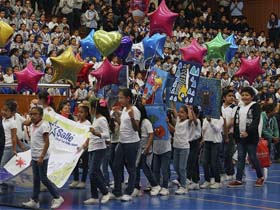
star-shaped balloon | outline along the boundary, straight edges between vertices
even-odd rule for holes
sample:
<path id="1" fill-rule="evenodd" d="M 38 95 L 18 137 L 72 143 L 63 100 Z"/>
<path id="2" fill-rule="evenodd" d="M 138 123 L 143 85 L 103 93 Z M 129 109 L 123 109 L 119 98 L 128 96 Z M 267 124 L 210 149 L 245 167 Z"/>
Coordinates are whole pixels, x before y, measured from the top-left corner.
<path id="1" fill-rule="evenodd" d="M 176 19 L 178 15 L 177 13 L 174 13 L 170 11 L 165 2 L 165 0 L 162 0 L 161 3 L 157 9 L 153 12 L 148 14 L 148 15 L 150 22 L 150 35 L 152 35 L 159 32 L 160 33 L 164 33 L 171 37 L 172 37 L 173 31 L 173 27 Z"/>
<path id="2" fill-rule="evenodd" d="M 95 31 L 93 28 L 90 33 L 83 39 L 80 42 L 82 50 L 82 58 L 84 59 L 88 57 L 95 57 L 99 62 L 101 59 L 101 55 L 94 42 L 94 39 L 93 39 Z"/>
<path id="3" fill-rule="evenodd" d="M 207 49 L 208 51 L 207 60 L 214 59 L 220 59 L 225 60 L 225 56 L 228 49 L 231 44 L 224 40 L 221 33 L 219 32 L 217 36 L 212 40 L 211 41 L 206 43 Z"/>
<path id="4" fill-rule="evenodd" d="M 257 58 L 249 60 L 250 59 L 241 58 L 241 64 L 240 68 L 235 74 L 235 76 L 242 76 L 251 84 L 253 83 L 256 78 L 260 75 L 265 73 L 265 71 L 261 68 L 260 61 L 260 57 L 257 57 Z"/>
<path id="5" fill-rule="evenodd" d="M 36 70 L 35 69 L 33 66 L 31 60 L 27 65 L 22 71 L 16 72 L 14 73 L 16 76 L 18 83 L 17 87 L 17 91 L 26 90 L 31 90 L 35 93 L 38 89 L 38 83 L 43 75 L 45 74 L 41 72 Z"/>
<path id="6" fill-rule="evenodd" d="M 122 68 L 122 65 L 112 65 L 108 59 L 109 58 L 106 58 L 100 67 L 96 70 L 91 72 L 91 75 L 95 77 L 97 80 L 97 89 L 99 89 L 107 85 L 114 84 L 119 84 L 119 74 Z"/>
<path id="7" fill-rule="evenodd" d="M 154 56 L 154 55 L 158 55 L 163 58 L 164 57 L 163 52 L 164 45 L 166 40 L 166 35 L 162 35 L 158 33 L 157 33 L 150 37 L 146 37 L 143 39 L 144 55 L 144 59 L 150 58 Z"/>
<path id="8" fill-rule="evenodd" d="M 180 48 L 181 53 L 182 51 L 183 56 L 183 60 L 186 61 L 194 62 L 198 63 L 203 64 L 203 58 L 205 55 L 207 51 L 207 49 L 200 46 L 197 41 L 196 39 L 193 39 L 190 45 L 187 46 L 183 48 Z"/>
<path id="9" fill-rule="evenodd" d="M 234 34 L 230 35 L 230 36 L 226 38 L 226 41 L 231 44 L 226 53 L 226 61 L 229 63 L 234 56 L 238 49 L 238 46 L 236 44 Z"/>
<path id="10" fill-rule="evenodd" d="M 13 28 L 8 24 L 3 21 L 0 21 L 0 47 L 4 47 L 7 43 L 9 39 L 10 39 L 14 32 Z"/>
<path id="11" fill-rule="evenodd" d="M 55 72 L 52 81 L 51 79 L 51 83 L 63 79 L 68 81 L 72 83 L 73 86 L 76 86 L 77 76 L 80 71 L 84 65 L 84 62 L 78 61 L 75 57 L 73 51 L 71 47 L 68 47 L 60 56 L 56 57 L 51 57 L 51 61 L 53 65 L 54 69 Z"/>

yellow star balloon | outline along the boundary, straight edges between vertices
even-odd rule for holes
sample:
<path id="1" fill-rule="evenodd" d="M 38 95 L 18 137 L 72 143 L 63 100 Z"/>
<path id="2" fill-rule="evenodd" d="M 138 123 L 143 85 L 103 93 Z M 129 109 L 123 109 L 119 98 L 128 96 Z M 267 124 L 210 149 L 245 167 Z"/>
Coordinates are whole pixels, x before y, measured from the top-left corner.
<path id="1" fill-rule="evenodd" d="M 56 57 L 51 57 L 51 61 L 54 68 L 54 74 L 53 78 L 50 83 L 63 79 L 68 81 L 71 82 L 74 87 L 76 86 L 77 78 L 78 75 L 84 64 L 84 62 L 78 61 L 75 57 L 73 52 L 72 47 L 68 47 L 60 56 Z"/>
<path id="2" fill-rule="evenodd" d="M 2 21 L 0 21 L 0 47 L 4 47 L 12 35 L 13 35 L 14 31 L 12 27 L 8 24 Z"/>

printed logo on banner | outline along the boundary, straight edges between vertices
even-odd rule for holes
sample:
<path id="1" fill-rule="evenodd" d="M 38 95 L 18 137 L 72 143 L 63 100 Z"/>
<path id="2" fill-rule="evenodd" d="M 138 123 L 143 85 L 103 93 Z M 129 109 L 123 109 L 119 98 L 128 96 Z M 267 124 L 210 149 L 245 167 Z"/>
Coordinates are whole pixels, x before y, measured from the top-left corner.
<path id="1" fill-rule="evenodd" d="M 187 96 L 185 102 L 190 105 L 192 105 L 194 103 L 194 99 L 196 95 L 198 83 L 199 83 L 200 74 L 201 68 L 201 66 L 202 65 L 194 63 L 196 64 L 190 64 L 191 67 L 189 71 L 188 89 Z"/>
<path id="2" fill-rule="evenodd" d="M 75 134 L 73 134 L 63 129 L 63 128 L 57 125 L 58 121 L 54 121 L 56 122 L 49 122 L 50 128 L 50 135 L 51 135 L 56 139 L 54 140 L 59 141 L 66 144 L 73 146 L 77 146 L 77 144 L 71 144 L 71 143 L 75 137 Z"/>

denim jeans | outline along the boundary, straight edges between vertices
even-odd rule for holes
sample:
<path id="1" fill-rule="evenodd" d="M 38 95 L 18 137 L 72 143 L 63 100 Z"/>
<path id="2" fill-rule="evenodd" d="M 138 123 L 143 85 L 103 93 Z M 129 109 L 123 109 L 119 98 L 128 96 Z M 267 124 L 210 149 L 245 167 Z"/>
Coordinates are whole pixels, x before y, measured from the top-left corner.
<path id="1" fill-rule="evenodd" d="M 84 152 L 80 158 L 80 159 L 77 164 L 73 172 L 74 180 L 75 181 L 79 181 L 79 163 L 81 160 L 82 164 L 82 176 L 81 180 L 82 182 L 86 182 L 86 180 L 88 172 L 88 151 L 84 151 Z"/>
<path id="2" fill-rule="evenodd" d="M 241 181 L 242 181 L 243 174 L 245 166 L 247 152 L 254 169 L 255 168 L 257 175 L 258 179 L 259 178 L 263 177 L 263 175 L 261 167 L 258 159 L 256 155 L 256 152 L 257 144 L 249 144 L 239 143 L 237 144 L 238 156 L 237 169 L 236 180 Z"/>
<path id="3" fill-rule="evenodd" d="M 141 142 L 137 142 L 135 143 L 119 143 L 116 148 L 114 161 L 113 164 L 113 172 L 115 183 L 113 194 L 118 197 L 122 195 L 122 189 L 121 187 L 122 179 L 124 164 L 125 161 L 126 163 L 129 176 L 128 182 L 128 186 L 125 191 L 125 194 L 130 195 L 131 195 L 133 191 L 135 186 L 136 176 L 136 163 L 137 153 L 139 149 L 140 143 Z"/>
<path id="4" fill-rule="evenodd" d="M 168 188 L 169 177 L 170 173 L 170 165 L 171 155 L 171 151 L 168 151 L 168 152 L 161 154 L 154 154 L 153 163 L 153 171 L 158 184 L 159 182 L 160 184 L 161 173 L 162 175 L 162 185 L 160 185 L 164 188 Z"/>
<path id="5" fill-rule="evenodd" d="M 42 165 L 38 165 L 37 161 L 33 160 L 32 159 L 31 165 L 32 163 L 33 179 L 33 194 L 32 199 L 36 201 L 37 202 L 39 201 L 40 187 L 40 182 L 42 182 L 46 187 L 50 193 L 53 197 L 55 199 L 59 198 L 59 194 L 57 189 L 55 185 L 48 179 L 47 175 L 48 159 L 47 159 L 45 160 L 44 160 Z"/>
<path id="6" fill-rule="evenodd" d="M 135 188 L 140 189 L 140 170 L 142 169 L 150 184 L 153 187 L 157 186 L 158 184 L 150 166 L 150 165 L 147 160 L 148 156 L 144 154 L 141 154 L 140 162 L 139 163 L 137 167 L 136 175 Z M 151 155 L 153 154 L 148 154 Z"/>
<path id="7" fill-rule="evenodd" d="M 118 143 L 112 143 L 110 146 L 110 159 L 109 163 L 113 173 L 114 173 L 113 170 L 113 163 L 115 158 L 115 154 Z M 122 179 L 121 182 L 124 182 L 124 170 L 119 170 L 121 171 L 121 175 Z M 125 166 L 125 163 L 124 164 Z"/>
<path id="8" fill-rule="evenodd" d="M 104 183 L 104 178 L 103 174 L 101 170 L 101 165 L 103 160 L 105 156 L 106 149 L 99 149 L 101 150 L 97 150 L 89 152 L 89 172 L 90 178 L 91 192 L 92 198 L 98 199 L 99 198 L 98 193 L 98 188 L 102 194 L 105 195 L 108 193 L 105 182 Z"/>
<path id="9" fill-rule="evenodd" d="M 186 187 L 186 174 L 187 162 L 189 154 L 189 149 L 174 148 L 173 158 L 174 168 L 178 176 L 178 180 L 182 187 Z"/>
<path id="10" fill-rule="evenodd" d="M 104 159 L 103 158 L 102 166 L 102 170 L 104 178 L 104 179 L 106 186 L 109 186 L 110 180 L 109 172 L 109 168 L 107 167 L 109 167 L 110 157 L 110 146 L 107 146 Z"/>
<path id="11" fill-rule="evenodd" d="M 1 162 L 0 167 L 4 167 L 7 162 L 12 158 L 14 154 L 13 155 L 13 150 L 12 146 L 8 147 L 5 147 L 3 153 L 2 159 Z"/>
<path id="12" fill-rule="evenodd" d="M 218 160 L 218 154 L 219 148 L 221 143 L 215 143 L 207 141 L 204 142 L 203 159 L 203 167 L 204 171 L 205 181 L 210 182 L 210 179 L 212 175 L 215 179 L 215 182 L 220 182 L 220 174 Z"/>
<path id="13" fill-rule="evenodd" d="M 224 152 L 224 170 L 227 175 L 230 176 L 234 175 L 235 171 L 234 168 L 233 159 L 233 155 L 235 151 L 235 142 L 232 134 L 229 134 L 229 142 L 227 143 L 223 142 Z"/>
<path id="14" fill-rule="evenodd" d="M 192 180 L 192 182 L 197 183 L 199 182 L 200 175 L 199 172 L 199 159 L 200 145 L 200 141 L 198 140 L 193 140 L 195 141 L 190 141 L 190 152 L 188 157 L 187 166 L 187 178 L 190 180 Z"/>

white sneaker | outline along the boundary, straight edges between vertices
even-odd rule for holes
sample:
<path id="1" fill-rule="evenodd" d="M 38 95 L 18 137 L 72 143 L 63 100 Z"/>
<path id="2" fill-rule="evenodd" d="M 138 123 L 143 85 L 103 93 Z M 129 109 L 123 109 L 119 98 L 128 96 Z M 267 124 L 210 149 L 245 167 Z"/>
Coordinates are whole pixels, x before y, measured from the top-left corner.
<path id="1" fill-rule="evenodd" d="M 200 188 L 199 184 L 197 183 L 193 183 L 187 187 L 189 188 L 187 189 L 192 190 L 199 190 Z"/>
<path id="2" fill-rule="evenodd" d="M 153 196 L 157 196 L 159 193 L 161 189 L 161 188 L 159 185 L 157 186 L 152 187 L 151 192 L 150 190 L 150 195 Z"/>
<path id="3" fill-rule="evenodd" d="M 73 181 L 69 186 L 69 188 L 76 188 L 79 183 L 78 181 Z"/>
<path id="4" fill-rule="evenodd" d="M 125 194 L 121 197 L 121 201 L 127 202 L 132 200 L 132 196 Z"/>
<path id="5" fill-rule="evenodd" d="M 175 194 L 180 195 L 182 195 L 188 192 L 188 190 L 186 188 L 180 187 L 179 186 L 178 190 L 175 191 Z"/>
<path id="6" fill-rule="evenodd" d="M 133 193 L 130 195 L 133 197 L 137 197 L 142 195 L 140 190 L 136 188 L 134 188 Z"/>
<path id="7" fill-rule="evenodd" d="M 99 199 L 90 198 L 90 199 L 84 201 L 83 203 L 86 205 L 99 204 Z"/>
<path id="8" fill-rule="evenodd" d="M 227 175 L 226 177 L 226 181 L 232 181 L 234 178 L 234 176 L 232 175 Z"/>
<path id="9" fill-rule="evenodd" d="M 118 197 L 113 194 L 114 193 L 109 193 L 110 199 L 113 200 L 121 200 L 121 197 L 120 196 Z"/>
<path id="10" fill-rule="evenodd" d="M 142 190 L 145 192 L 148 192 L 152 190 L 152 187 L 150 186 L 148 186 Z"/>
<path id="11" fill-rule="evenodd" d="M 173 182 L 172 183 L 177 186 L 181 186 L 178 180 L 176 179 L 171 181 Z"/>
<path id="12" fill-rule="evenodd" d="M 54 199 L 53 199 L 51 207 L 51 209 L 55 209 L 58 208 L 63 204 L 64 200 L 62 196 L 58 197 L 60 198 Z"/>
<path id="13" fill-rule="evenodd" d="M 110 193 L 106 193 L 108 194 L 102 196 L 101 201 L 102 205 L 103 204 L 107 203 L 110 199 Z"/>
<path id="14" fill-rule="evenodd" d="M 80 189 L 84 189 L 85 187 L 85 183 L 83 182 L 79 182 L 76 186 L 76 188 Z"/>
<path id="15" fill-rule="evenodd" d="M 206 181 L 201 185 L 200 184 L 200 188 L 205 189 L 210 187 L 211 183 Z"/>
<path id="16" fill-rule="evenodd" d="M 266 181 L 268 177 L 268 168 L 263 168 L 264 181 Z"/>
<path id="17" fill-rule="evenodd" d="M 159 193 L 160 195 L 165 196 L 169 195 L 169 190 L 165 188 L 161 188 L 161 189 Z"/>
<path id="18" fill-rule="evenodd" d="M 30 201 L 22 203 L 23 206 L 30 208 L 40 208 L 40 206 L 39 202 L 37 202 L 32 199 L 30 199 Z"/>
<path id="19" fill-rule="evenodd" d="M 186 184 L 189 185 L 193 182 L 191 180 L 187 178 L 186 180 Z"/>
<path id="20" fill-rule="evenodd" d="M 221 182 L 225 182 L 227 177 L 227 175 L 225 174 L 221 174 L 220 178 L 221 180 Z"/>
<path id="21" fill-rule="evenodd" d="M 215 183 L 215 178 L 210 178 L 210 183 L 213 184 Z"/>
<path id="22" fill-rule="evenodd" d="M 213 189 L 217 189 L 221 188 L 221 184 L 216 182 L 215 183 L 210 185 L 210 188 Z"/>

